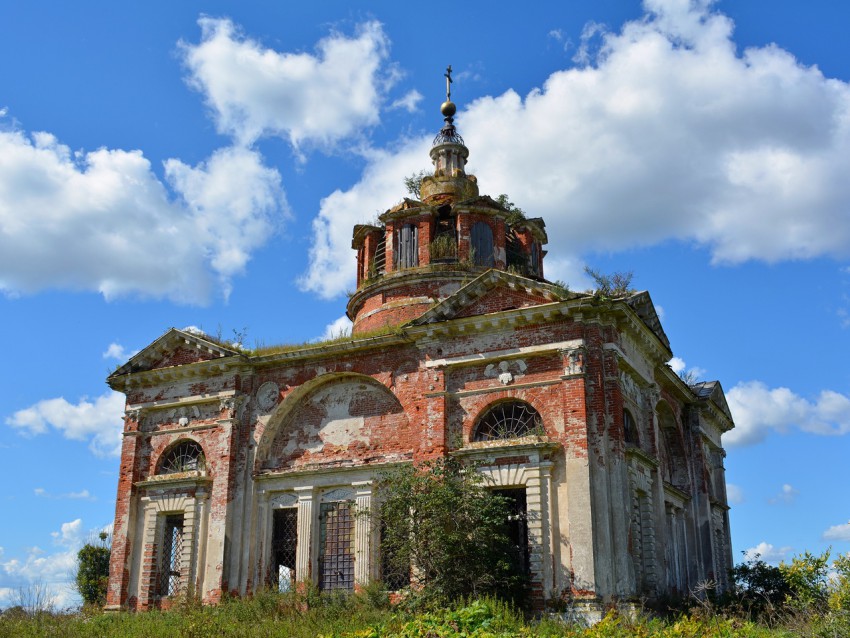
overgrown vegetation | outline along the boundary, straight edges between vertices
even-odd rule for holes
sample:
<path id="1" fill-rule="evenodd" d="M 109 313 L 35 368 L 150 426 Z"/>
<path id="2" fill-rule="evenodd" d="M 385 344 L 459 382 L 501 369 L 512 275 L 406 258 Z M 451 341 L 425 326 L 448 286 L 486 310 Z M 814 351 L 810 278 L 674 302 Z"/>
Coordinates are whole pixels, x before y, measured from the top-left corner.
<path id="1" fill-rule="evenodd" d="M 75 587 L 85 604 L 101 606 L 105 603 L 109 571 L 110 550 L 109 541 L 109 535 L 102 531 L 99 535 L 99 544 L 91 542 L 87 543 L 77 552 L 77 570 L 75 576 Z"/>
<path id="2" fill-rule="evenodd" d="M 513 226 L 527 219 L 525 211 L 511 202 L 506 194 L 501 194 L 495 199 L 499 204 L 509 212 L 505 222 L 510 226 Z"/>
<path id="3" fill-rule="evenodd" d="M 463 598 L 494 595 L 519 603 L 523 602 L 526 585 L 520 558 L 508 535 L 508 500 L 488 488 L 485 478 L 474 466 L 449 457 L 423 463 L 417 466 L 406 465 L 382 474 L 378 486 L 382 505 L 373 519 L 380 529 L 384 574 L 401 575 L 403 581 L 413 581 L 407 597 L 409 602 L 428 606 L 441 605 Z"/>
<path id="4" fill-rule="evenodd" d="M 423 169 L 419 171 L 403 178 L 405 188 L 410 195 L 414 196 L 417 200 L 421 198 L 421 185 L 424 178 L 432 173 L 426 169 Z"/>
<path id="5" fill-rule="evenodd" d="M 625 296 L 637 292 L 631 286 L 633 275 L 633 271 L 619 271 L 609 274 L 603 273 L 586 265 L 584 270 L 594 281 L 596 285 L 595 290 L 589 291 L 604 298 L 615 298 Z"/>

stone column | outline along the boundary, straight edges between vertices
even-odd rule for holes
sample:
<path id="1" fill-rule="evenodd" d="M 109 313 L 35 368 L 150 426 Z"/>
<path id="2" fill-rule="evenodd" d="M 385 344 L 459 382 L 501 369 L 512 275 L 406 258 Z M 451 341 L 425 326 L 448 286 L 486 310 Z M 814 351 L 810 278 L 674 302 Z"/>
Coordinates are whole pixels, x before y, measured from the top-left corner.
<path id="1" fill-rule="evenodd" d="M 354 570 L 355 586 L 365 586 L 370 582 L 371 544 L 371 516 L 370 512 L 372 496 L 372 488 L 371 481 L 353 482 L 352 486 L 355 491 L 356 504 L 355 515 L 355 557 Z"/>
<path id="2" fill-rule="evenodd" d="M 299 582 L 312 582 L 311 555 L 313 519 L 313 512 L 314 490 L 313 486 L 297 487 L 295 491 L 298 497 L 298 537 L 296 555 L 296 577 Z"/>

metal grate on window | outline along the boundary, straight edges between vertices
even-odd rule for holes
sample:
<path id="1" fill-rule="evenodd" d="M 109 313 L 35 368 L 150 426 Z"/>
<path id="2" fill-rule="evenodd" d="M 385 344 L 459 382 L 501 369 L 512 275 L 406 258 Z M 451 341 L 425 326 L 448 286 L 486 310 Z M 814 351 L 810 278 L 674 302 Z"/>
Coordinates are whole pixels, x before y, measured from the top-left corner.
<path id="1" fill-rule="evenodd" d="M 527 499 L 526 488 L 494 489 L 496 494 L 506 499 L 506 503 L 508 511 L 508 517 L 506 523 L 506 530 L 510 543 L 511 560 L 517 573 L 526 575 L 530 572 L 530 551 L 528 533 Z"/>
<path id="2" fill-rule="evenodd" d="M 473 441 L 487 441 L 517 438 L 543 432 L 542 420 L 538 412 L 527 403 L 518 401 L 498 403 L 489 409 L 480 420 L 475 430 Z"/>
<path id="3" fill-rule="evenodd" d="M 297 508 L 292 507 L 273 510 L 272 557 L 272 571 L 270 575 L 270 582 L 281 592 L 287 592 L 292 590 L 296 581 L 296 555 L 298 535 L 297 530 Z"/>
<path id="4" fill-rule="evenodd" d="M 184 518 L 182 514 L 165 516 L 161 557 L 159 591 L 161 596 L 172 596 L 180 593 L 183 541 L 183 530 Z"/>
<path id="5" fill-rule="evenodd" d="M 354 584 L 354 519 L 351 502 L 321 503 L 320 512 L 320 545 L 319 568 L 319 586 L 321 590 L 337 590 L 352 591 Z"/>
<path id="6" fill-rule="evenodd" d="M 160 463 L 158 474 L 170 474 L 191 471 L 205 471 L 205 460 L 202 447 L 196 442 L 191 440 L 186 440 L 172 447 L 164 456 Z"/>

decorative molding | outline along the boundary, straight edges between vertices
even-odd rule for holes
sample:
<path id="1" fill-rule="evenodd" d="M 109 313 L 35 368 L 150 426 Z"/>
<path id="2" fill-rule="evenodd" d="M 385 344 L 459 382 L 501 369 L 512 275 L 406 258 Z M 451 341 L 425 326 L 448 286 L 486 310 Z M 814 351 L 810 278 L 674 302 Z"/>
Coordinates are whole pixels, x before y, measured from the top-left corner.
<path id="1" fill-rule="evenodd" d="M 289 493 L 282 493 L 274 496 L 269 499 L 269 506 L 274 509 L 288 507 L 293 507 L 297 505 L 299 499 L 295 494 Z"/>
<path id="2" fill-rule="evenodd" d="M 584 374 L 587 354 L 586 349 L 583 344 L 576 347 L 560 349 L 566 360 L 566 367 L 564 373 L 565 377 L 580 375 Z"/>
<path id="3" fill-rule="evenodd" d="M 507 388 L 501 386 L 485 388 L 452 392 L 448 391 L 428 392 L 423 395 L 428 398 L 441 396 L 450 397 L 461 397 L 503 391 Z M 548 386 L 561 383 L 564 377 L 559 377 L 556 379 L 510 385 L 510 390 L 517 390 Z"/>
<path id="4" fill-rule="evenodd" d="M 352 501 L 355 497 L 355 491 L 351 488 L 337 488 L 323 493 L 321 497 L 321 502 Z"/>
<path id="5" fill-rule="evenodd" d="M 277 383 L 269 381 L 260 386 L 255 394 L 255 398 L 257 406 L 262 412 L 270 412 L 278 403 L 280 396 L 280 389 Z"/>
<path id="6" fill-rule="evenodd" d="M 517 359 L 512 361 L 507 360 L 503 360 L 497 363 L 491 363 L 486 366 L 484 373 L 486 377 L 498 379 L 502 385 L 508 385 L 514 381 L 514 371 L 517 376 L 524 374 L 527 369 L 526 363 L 521 359 Z"/>
<path id="7" fill-rule="evenodd" d="M 568 341 L 507 349 L 449 358 L 435 359 L 425 362 L 425 368 L 435 368 L 470 365 L 487 361 L 495 361 L 547 354 L 562 350 L 580 347 L 585 343 L 582 338 Z"/>

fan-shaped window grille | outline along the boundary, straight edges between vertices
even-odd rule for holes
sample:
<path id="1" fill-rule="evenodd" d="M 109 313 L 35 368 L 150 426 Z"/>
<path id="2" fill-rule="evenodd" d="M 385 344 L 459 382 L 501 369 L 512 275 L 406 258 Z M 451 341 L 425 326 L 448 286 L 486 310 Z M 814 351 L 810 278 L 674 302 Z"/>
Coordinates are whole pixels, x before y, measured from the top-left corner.
<path id="1" fill-rule="evenodd" d="M 205 460 L 202 448 L 196 441 L 186 440 L 174 446 L 165 454 L 160 462 L 159 469 L 157 473 L 161 475 L 192 471 L 198 471 L 203 472 L 205 469 Z"/>
<path id="2" fill-rule="evenodd" d="M 499 403 L 490 408 L 481 418 L 475 430 L 473 441 L 481 441 L 502 440 L 522 437 L 542 432 L 542 420 L 538 412 L 527 403 L 516 401 Z"/>

